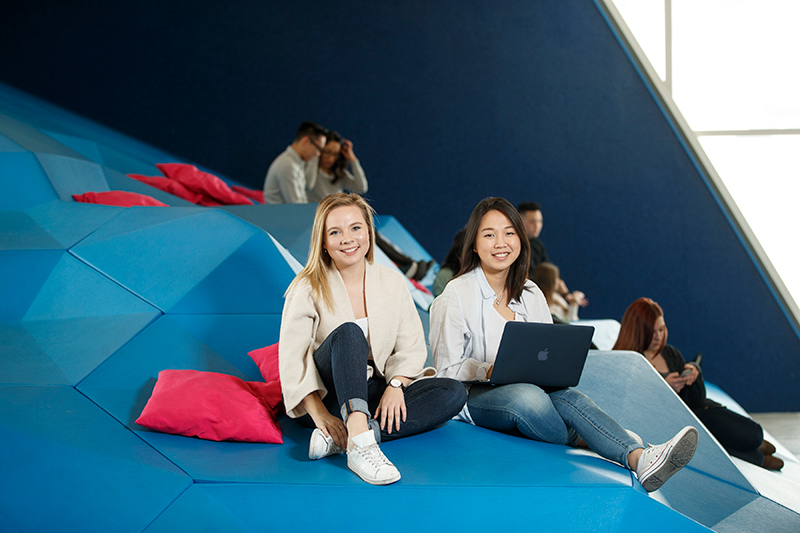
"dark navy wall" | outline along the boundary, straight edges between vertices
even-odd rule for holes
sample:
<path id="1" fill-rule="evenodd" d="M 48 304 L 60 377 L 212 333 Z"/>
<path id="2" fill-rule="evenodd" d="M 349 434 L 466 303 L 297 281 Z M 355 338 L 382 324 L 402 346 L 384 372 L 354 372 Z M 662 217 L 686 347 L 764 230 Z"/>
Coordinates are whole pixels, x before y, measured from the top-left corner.
<path id="1" fill-rule="evenodd" d="M 379 212 L 394 214 L 430 252 L 441 259 L 475 203 L 489 194 L 544 203 L 544 240 L 571 287 L 585 290 L 591 303 L 582 316 L 620 318 L 628 304 L 639 296 L 651 296 L 664 306 L 672 342 L 688 356 L 704 352 L 706 375 L 752 411 L 800 410 L 800 396 L 792 386 L 800 376 L 800 341 L 699 173 L 592 0 L 329 2 L 181 1 L 159 2 L 26 2 L 6 3 L 0 27 L 0 80 L 258 188 L 271 160 L 290 142 L 294 130 L 302 119 L 314 119 L 350 137 L 370 179 L 369 197 Z"/>

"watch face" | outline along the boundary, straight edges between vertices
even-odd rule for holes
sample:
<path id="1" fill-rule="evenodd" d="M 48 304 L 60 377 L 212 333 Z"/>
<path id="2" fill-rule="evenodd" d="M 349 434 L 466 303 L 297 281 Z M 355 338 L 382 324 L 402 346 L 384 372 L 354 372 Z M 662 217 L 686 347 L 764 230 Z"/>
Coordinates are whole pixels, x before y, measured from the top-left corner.
<path id="1" fill-rule="evenodd" d="M 392 379 L 390 382 L 390 384 L 392 387 L 399 388 L 402 386 L 402 382 L 400 380 L 396 379 Z"/>

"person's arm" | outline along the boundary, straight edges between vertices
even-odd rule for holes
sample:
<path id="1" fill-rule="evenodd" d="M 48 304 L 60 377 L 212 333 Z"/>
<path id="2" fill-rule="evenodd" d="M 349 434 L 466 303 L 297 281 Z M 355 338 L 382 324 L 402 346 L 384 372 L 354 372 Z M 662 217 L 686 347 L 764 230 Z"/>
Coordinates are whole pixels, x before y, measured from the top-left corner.
<path id="1" fill-rule="evenodd" d="M 481 362 L 471 357 L 472 352 L 473 334 L 469 330 L 463 315 L 460 299 L 457 291 L 446 289 L 434 302 L 430 311 L 431 326 L 430 331 L 430 340 L 434 364 L 440 376 L 453 378 L 462 381 L 488 380 L 492 367 L 491 363 Z"/>
<path id="2" fill-rule="evenodd" d="M 352 172 L 345 171 L 348 182 L 345 188 L 361 194 L 366 193 L 368 189 L 368 182 L 365 173 L 358 160 L 351 163 L 350 168 Z"/>
<path id="3" fill-rule="evenodd" d="M 281 385 L 286 412 L 290 417 L 295 418 L 306 414 L 305 398 L 312 393 L 322 398 L 327 392 L 313 359 L 314 335 L 319 319 L 310 289 L 305 282 L 292 287 L 286 296 L 281 319 L 279 347 L 279 368 Z"/>
<path id="4" fill-rule="evenodd" d="M 668 367 L 670 373 L 664 378 L 667 382 L 676 392 L 680 392 L 684 387 L 692 385 L 700 375 L 699 370 L 696 365 L 686 362 L 680 351 L 670 345 L 666 345 L 661 353 Z M 692 370 L 689 374 L 685 376 L 680 375 L 686 370 Z"/>
<path id="5" fill-rule="evenodd" d="M 400 430 L 400 423 L 406 421 L 407 413 L 404 390 L 402 388 L 389 385 L 385 389 L 374 415 L 375 419 L 379 421 L 381 430 L 386 430 L 390 435 L 393 430 Z M 394 376 L 390 378 L 387 376 L 387 381 L 397 380 L 401 382 L 404 387 L 408 386 L 413 380 L 405 376 Z"/>
<path id="6" fill-rule="evenodd" d="M 281 194 L 284 199 L 285 203 L 308 203 L 306 188 L 306 178 L 304 168 L 296 165 L 292 165 L 288 168 L 284 167 L 277 175 L 277 178 Z M 317 164 L 315 159 L 310 164 Z"/>
<path id="7" fill-rule="evenodd" d="M 380 287 L 384 292 L 383 305 L 391 305 L 390 322 L 398 321 L 388 330 L 396 333 L 391 348 L 391 353 L 385 363 L 383 370 L 387 385 L 374 416 L 379 422 L 381 428 L 389 433 L 400 429 L 400 423 L 406 421 L 407 412 L 404 392 L 401 387 L 393 387 L 390 382 L 396 379 L 405 387 L 424 374 L 433 375 L 433 370 L 424 368 L 427 351 L 422 325 L 405 279 L 395 272 L 379 274 L 383 271 L 375 269 L 374 274 L 387 276 L 381 279 Z M 374 285 L 369 285 L 374 291 Z"/>
<path id="8" fill-rule="evenodd" d="M 327 436 L 332 437 L 337 446 L 342 449 L 346 449 L 347 443 L 347 432 L 346 427 L 343 421 L 330 413 L 324 405 L 317 391 L 309 393 L 301 402 L 306 411 L 311 417 L 316 427 L 320 429 Z"/>
<path id="9" fill-rule="evenodd" d="M 572 296 L 565 299 L 568 303 L 568 318 L 570 322 L 579 320 L 578 314 L 579 308 L 582 304 L 580 303 L 585 300 L 584 295 L 581 291 L 574 291 L 569 295 Z"/>
<path id="10" fill-rule="evenodd" d="M 319 162 L 318 158 L 305 165 L 304 173 L 305 175 L 305 184 L 306 190 L 313 190 L 317 182 L 319 173 Z"/>
<path id="11" fill-rule="evenodd" d="M 346 182 L 343 187 L 353 192 L 362 194 L 367 192 L 368 188 L 367 180 L 363 169 L 353 150 L 353 143 L 349 140 L 344 140 L 342 143 L 341 153 L 347 162 L 351 170 L 344 169 L 344 173 Z"/>
<path id="12" fill-rule="evenodd" d="M 388 382 L 394 376 L 405 376 L 413 378 L 419 377 L 424 370 L 424 366 L 427 355 L 424 332 L 421 321 L 412 297 L 407 287 L 407 282 L 399 273 L 386 269 L 387 274 L 382 279 L 383 305 L 390 306 L 392 316 L 397 322 L 392 328 L 394 335 L 390 353 L 382 371 Z M 433 369 L 429 369 L 429 373 L 433 373 Z"/>

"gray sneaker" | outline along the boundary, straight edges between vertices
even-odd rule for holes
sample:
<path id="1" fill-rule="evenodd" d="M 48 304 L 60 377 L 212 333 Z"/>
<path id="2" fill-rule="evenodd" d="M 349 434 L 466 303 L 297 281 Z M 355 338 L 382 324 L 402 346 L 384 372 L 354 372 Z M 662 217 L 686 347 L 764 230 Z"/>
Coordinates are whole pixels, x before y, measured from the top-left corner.
<path id="1" fill-rule="evenodd" d="M 657 490 L 675 473 L 686 465 L 694 455 L 698 442 L 698 432 L 693 426 L 685 427 L 666 443 L 645 448 L 639 459 L 636 475 L 643 488 L 648 492 Z"/>
<path id="2" fill-rule="evenodd" d="M 344 453 L 344 451 L 336 445 L 331 437 L 327 436 L 317 427 L 312 433 L 309 444 L 309 460 L 315 460 L 332 455 Z"/>
<path id="3" fill-rule="evenodd" d="M 371 430 L 352 438 L 353 446 L 347 453 L 348 468 L 366 482 L 375 485 L 387 485 L 398 481 L 401 476 L 397 469 L 385 456 L 380 449 Z"/>

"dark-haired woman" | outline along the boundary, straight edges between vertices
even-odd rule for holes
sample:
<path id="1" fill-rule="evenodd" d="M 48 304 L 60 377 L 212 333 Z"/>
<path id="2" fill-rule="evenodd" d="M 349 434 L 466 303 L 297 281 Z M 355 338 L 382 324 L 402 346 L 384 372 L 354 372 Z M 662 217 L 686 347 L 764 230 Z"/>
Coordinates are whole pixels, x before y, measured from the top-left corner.
<path id="1" fill-rule="evenodd" d="M 487 198 L 476 206 L 466 226 L 460 271 L 432 304 L 430 337 L 435 365 L 440 375 L 466 381 L 490 379 L 503 330 L 507 321 L 552 322 L 545 298 L 536 285 L 527 279 L 530 249 L 521 217 L 507 199 Z M 464 421 L 498 431 L 518 431 L 532 439 L 556 444 L 575 445 L 581 439 L 595 452 L 634 471 L 646 491 L 656 490 L 675 472 L 687 464 L 696 449 L 698 435 L 696 429 L 688 425 L 667 443 L 646 448 L 584 394 L 569 388 L 547 393 L 536 385 L 519 383 L 497 386 L 475 384 L 469 387 L 467 402 L 458 417 Z"/>
<path id="2" fill-rule="evenodd" d="M 334 131 L 329 131 L 326 144 L 321 151 L 317 163 L 312 162 L 307 165 L 306 176 L 308 202 L 317 203 L 330 194 L 347 190 L 358 193 L 365 193 L 368 188 L 366 176 L 353 150 L 353 142 L 343 139 L 341 135 Z"/>
<path id="3" fill-rule="evenodd" d="M 785 465 L 781 459 L 772 455 L 776 451 L 775 446 L 763 439 L 763 430 L 759 424 L 751 419 L 729 410 L 724 406 L 707 398 L 702 373 L 699 365 L 693 362 L 687 363 L 677 349 L 667 344 L 668 333 L 662 308 L 650 298 L 639 298 L 630 305 L 623 316 L 619 336 L 613 349 L 635 351 L 641 353 L 683 400 L 726 450 L 731 455 L 770 470 L 779 470 Z"/>

